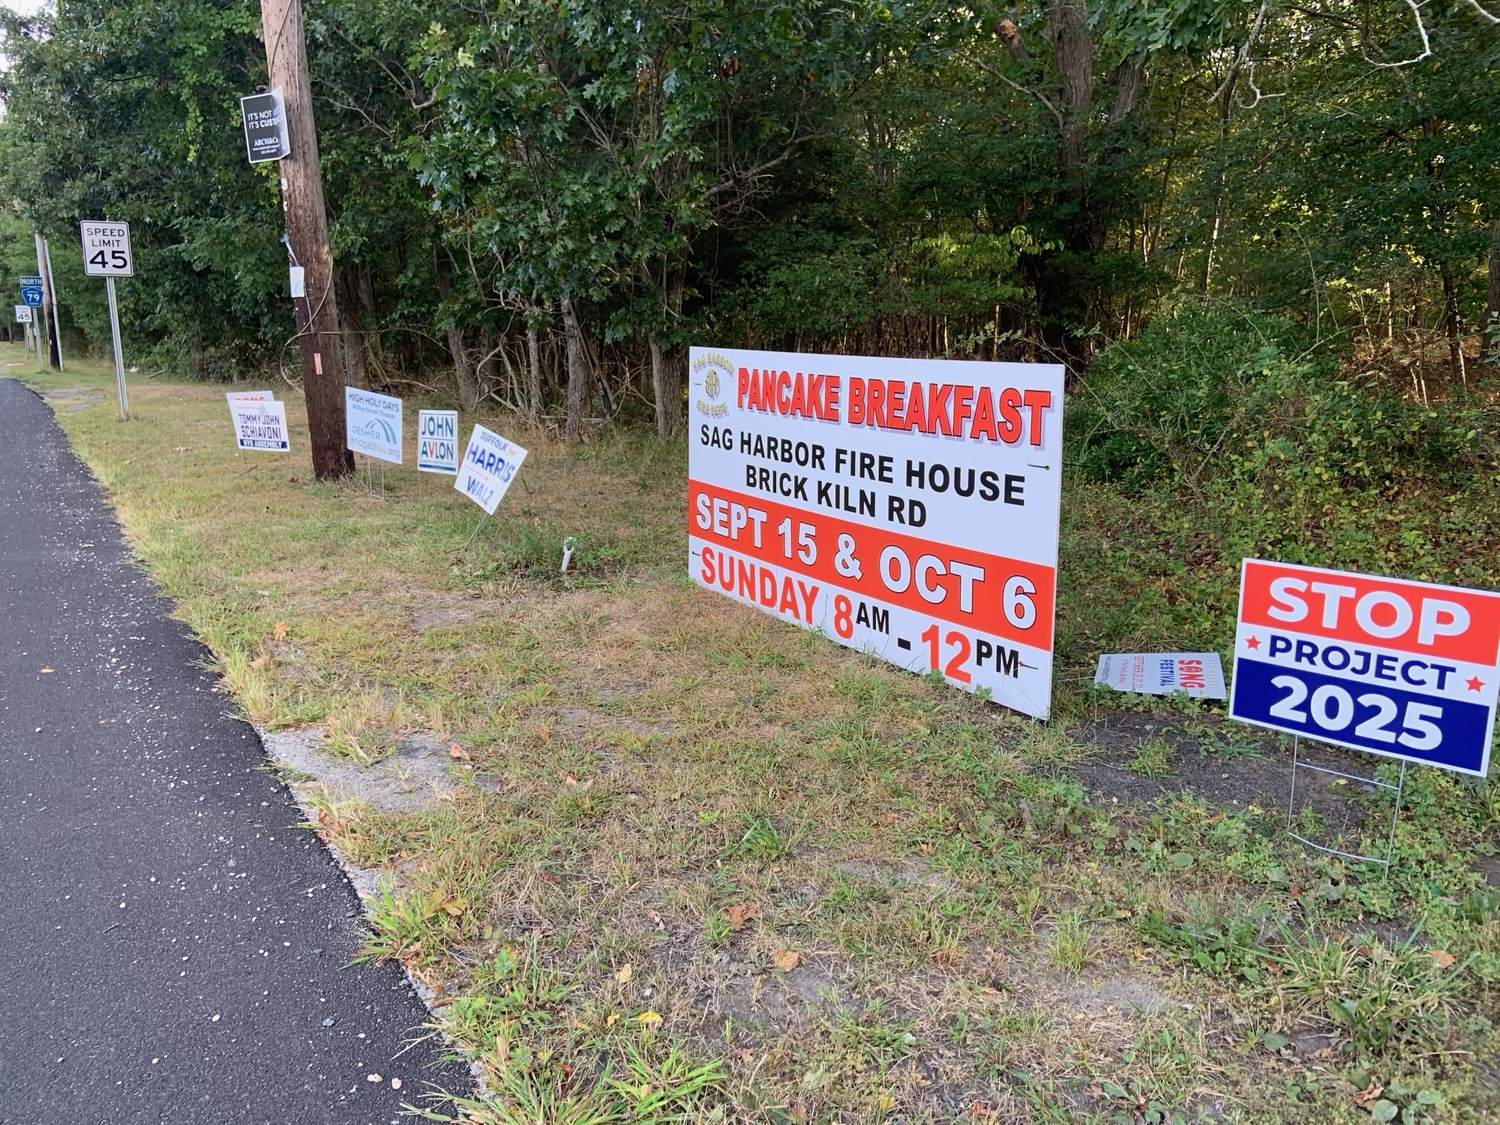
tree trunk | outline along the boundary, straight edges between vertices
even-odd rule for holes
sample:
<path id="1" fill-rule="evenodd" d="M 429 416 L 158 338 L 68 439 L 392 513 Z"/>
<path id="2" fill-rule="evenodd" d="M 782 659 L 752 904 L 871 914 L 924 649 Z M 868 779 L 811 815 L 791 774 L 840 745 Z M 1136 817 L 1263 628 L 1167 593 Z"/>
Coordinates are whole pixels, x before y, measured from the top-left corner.
<path id="1" fill-rule="evenodd" d="M 565 426 L 565 439 L 570 445 L 582 441 L 590 394 L 590 378 L 589 367 L 584 352 L 583 328 L 571 298 L 565 296 L 560 301 L 565 337 L 567 373 L 567 412 Z"/>
<path id="2" fill-rule="evenodd" d="M 529 416 L 533 422 L 539 420 L 543 407 L 543 386 L 541 346 L 537 329 L 532 324 L 528 323 L 526 335 L 528 354 L 528 380 L 526 408 Z"/>
<path id="3" fill-rule="evenodd" d="M 1493 221 L 1491 229 L 1491 244 L 1488 259 L 1488 290 L 1486 323 L 1490 336 L 1491 347 L 1500 350 L 1500 217 Z"/>
<path id="4" fill-rule="evenodd" d="M 472 412 L 483 397 L 473 358 L 467 346 L 462 329 L 455 320 L 451 320 L 445 334 L 455 373 L 455 379 L 461 405 L 464 411 Z M 451 278 L 441 250 L 434 250 L 435 282 L 440 300 L 446 304 L 450 302 L 452 297 Z"/>
<path id="5" fill-rule="evenodd" d="M 658 333 L 649 333 L 648 338 L 650 352 L 658 434 L 662 439 L 669 439 L 676 435 L 683 422 L 682 397 L 686 373 L 686 352 L 680 341 L 664 344 Z M 663 296 L 665 322 L 674 332 L 680 324 L 685 285 L 687 251 L 685 246 L 670 267 Z"/>
<path id="6" fill-rule="evenodd" d="M 488 396 L 496 385 L 495 371 L 502 343 L 500 337 L 493 331 L 487 328 L 481 332 L 480 341 L 479 359 L 476 365 L 476 384 L 473 389 L 475 407 Z M 467 411 L 475 408 L 466 406 Z"/>
<path id="7" fill-rule="evenodd" d="M 195 333 L 188 338 L 188 350 L 192 372 L 195 378 L 205 381 L 211 377 L 205 358 L 203 343 L 201 337 Z"/>
<path id="8" fill-rule="evenodd" d="M 479 382 L 476 372 L 473 357 L 468 348 L 462 330 L 454 324 L 446 330 L 447 343 L 454 366 L 457 388 L 462 409 L 466 412 L 472 412 L 480 402 Z"/>
<path id="9" fill-rule="evenodd" d="M 1049 30 L 1059 71 L 1062 95 L 1066 110 L 1063 131 L 1063 163 L 1070 186 L 1081 191 L 1088 117 L 1093 91 L 1092 46 L 1085 0 L 1052 0 L 1048 16 Z"/>
<path id="10" fill-rule="evenodd" d="M 1462 349 L 1462 328 L 1455 277 L 1451 265 L 1444 263 L 1441 269 L 1441 275 L 1444 297 L 1444 321 L 1445 331 L 1448 341 L 1451 369 L 1458 374 L 1461 384 L 1467 389 L 1467 374 Z"/>
<path id="11" fill-rule="evenodd" d="M 360 314 L 354 311 L 358 303 L 354 298 L 358 286 L 347 271 L 339 271 L 338 278 L 339 298 L 342 310 L 342 341 L 346 378 L 349 385 L 361 388 L 369 388 L 370 382 Z"/>

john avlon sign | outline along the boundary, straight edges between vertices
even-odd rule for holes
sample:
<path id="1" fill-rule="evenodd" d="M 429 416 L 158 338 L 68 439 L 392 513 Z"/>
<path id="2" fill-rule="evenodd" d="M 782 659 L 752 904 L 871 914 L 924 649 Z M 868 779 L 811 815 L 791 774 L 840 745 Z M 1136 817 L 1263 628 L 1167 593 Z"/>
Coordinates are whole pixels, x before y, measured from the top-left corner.
<path id="1" fill-rule="evenodd" d="M 1480 776 L 1487 772 L 1500 672 L 1500 593 L 1253 560 L 1244 560 L 1230 712 L 1234 719 L 1341 746 Z"/>
<path id="2" fill-rule="evenodd" d="M 688 520 L 690 573 L 697 584 L 916 672 L 936 671 L 961 689 L 987 689 L 995 701 L 1030 715 L 1046 718 L 1050 705 L 1062 450 L 1062 366 L 891 359 L 692 349 Z"/>
<path id="3" fill-rule="evenodd" d="M 420 410 L 419 415 L 418 446 L 418 470 L 425 472 L 443 473 L 452 475 L 457 473 L 457 412 L 450 410 Z"/>

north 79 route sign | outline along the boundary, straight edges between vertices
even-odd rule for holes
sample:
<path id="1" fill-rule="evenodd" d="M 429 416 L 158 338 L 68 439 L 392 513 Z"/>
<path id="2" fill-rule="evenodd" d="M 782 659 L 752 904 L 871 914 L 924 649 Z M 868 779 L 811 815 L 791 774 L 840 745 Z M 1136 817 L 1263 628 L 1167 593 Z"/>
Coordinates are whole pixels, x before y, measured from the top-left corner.
<path id="1" fill-rule="evenodd" d="M 1252 724 L 1353 749 L 1478 776 L 1486 776 L 1500 677 L 1500 593 L 1248 559 L 1243 564 L 1230 717 Z"/>
<path id="2" fill-rule="evenodd" d="M 133 260 L 128 223 L 105 221 L 85 221 L 80 224 L 84 254 L 85 272 L 88 276 L 119 277 L 133 277 Z"/>

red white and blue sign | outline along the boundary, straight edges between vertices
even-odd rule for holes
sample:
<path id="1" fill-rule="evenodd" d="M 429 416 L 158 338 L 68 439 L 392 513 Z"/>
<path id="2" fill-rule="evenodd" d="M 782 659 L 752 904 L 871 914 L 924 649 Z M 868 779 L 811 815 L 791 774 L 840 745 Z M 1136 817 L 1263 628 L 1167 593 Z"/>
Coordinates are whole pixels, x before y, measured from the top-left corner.
<path id="1" fill-rule="evenodd" d="M 1229 716 L 1247 723 L 1352 749 L 1478 776 L 1487 775 L 1500 676 L 1500 593 L 1265 561 L 1244 560 Z"/>

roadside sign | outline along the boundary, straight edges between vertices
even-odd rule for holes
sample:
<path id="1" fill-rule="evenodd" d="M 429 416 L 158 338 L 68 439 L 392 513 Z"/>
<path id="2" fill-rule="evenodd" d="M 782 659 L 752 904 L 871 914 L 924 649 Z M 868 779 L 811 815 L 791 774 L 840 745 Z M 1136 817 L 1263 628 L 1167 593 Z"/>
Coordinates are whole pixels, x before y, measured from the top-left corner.
<path id="1" fill-rule="evenodd" d="M 1482 776 L 1487 773 L 1500 675 L 1500 593 L 1248 559 L 1243 564 L 1230 716 L 1251 724 L 1401 760 Z"/>
<path id="2" fill-rule="evenodd" d="M 1049 715 L 1062 466 L 1063 367 L 1054 365 L 886 359 L 693 348 L 691 354 L 692 424 L 688 491 L 689 570 L 696 584 L 917 673 L 938 672 L 950 683 L 1037 718 Z"/>
<path id="3" fill-rule="evenodd" d="M 119 277 L 133 276 L 133 258 L 131 248 L 129 225 L 123 222 L 85 221 L 80 224 L 84 254 L 85 271 L 88 276 Z"/>
<path id="4" fill-rule="evenodd" d="M 462 462 L 455 480 L 455 489 L 465 494 L 489 514 L 493 514 L 527 454 L 527 450 L 480 425 L 475 425 Z"/>
<path id="5" fill-rule="evenodd" d="M 40 308 L 43 302 L 43 278 L 39 275 L 22 275 L 19 280 L 22 301 L 28 306 L 34 308 Z"/>
<path id="6" fill-rule="evenodd" d="M 418 456 L 417 466 L 420 471 L 449 474 L 457 474 L 457 452 L 456 443 L 458 411 L 446 410 L 420 410 L 419 415 Z"/>
<path id="7" fill-rule="evenodd" d="M 399 398 L 346 386 L 346 446 L 352 451 L 399 465 L 402 461 L 402 429 L 403 401 Z"/>
<path id="8" fill-rule="evenodd" d="M 1149 653 L 1103 654 L 1099 658 L 1094 682 L 1121 692 L 1151 695 L 1163 695 L 1182 692 L 1193 698 L 1224 699 L 1226 694 L 1222 663 L 1218 652 L 1206 653 Z"/>
<path id="9" fill-rule="evenodd" d="M 245 396 L 230 397 L 229 405 L 235 428 L 238 448 L 248 450 L 279 452 L 289 452 L 289 442 L 284 403 Z"/>
<path id="10" fill-rule="evenodd" d="M 290 154 L 290 148 L 282 90 L 279 88 L 270 92 L 241 97 L 243 124 L 248 158 L 251 164 L 281 160 Z"/>
<path id="11" fill-rule="evenodd" d="M 33 319 L 32 310 L 30 306 L 24 304 L 14 306 L 14 318 L 16 322 L 24 324 L 32 323 Z"/>

